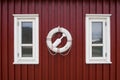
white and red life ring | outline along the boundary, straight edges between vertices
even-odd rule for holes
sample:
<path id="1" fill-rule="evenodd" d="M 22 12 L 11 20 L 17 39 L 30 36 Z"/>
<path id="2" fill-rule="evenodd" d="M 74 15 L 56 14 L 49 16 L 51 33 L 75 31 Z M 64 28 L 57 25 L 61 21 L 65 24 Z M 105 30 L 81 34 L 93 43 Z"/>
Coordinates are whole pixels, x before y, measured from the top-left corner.
<path id="1" fill-rule="evenodd" d="M 58 28 L 54 28 L 48 33 L 46 43 L 49 49 L 54 52 L 57 53 L 61 53 L 65 52 L 71 47 L 72 43 L 72 38 L 70 33 L 69 32 L 69 31 L 62 27 L 56 27 Z M 61 32 L 62 33 L 62 37 L 58 39 L 56 39 L 56 40 L 53 44 L 52 42 L 52 38 L 54 34 L 59 33 L 57 32 Z M 65 37 L 67 38 L 67 42 L 66 42 L 65 46 L 61 47 L 62 48 L 57 48 L 57 44 L 58 45 L 61 43 L 60 40 L 62 38 Z"/>

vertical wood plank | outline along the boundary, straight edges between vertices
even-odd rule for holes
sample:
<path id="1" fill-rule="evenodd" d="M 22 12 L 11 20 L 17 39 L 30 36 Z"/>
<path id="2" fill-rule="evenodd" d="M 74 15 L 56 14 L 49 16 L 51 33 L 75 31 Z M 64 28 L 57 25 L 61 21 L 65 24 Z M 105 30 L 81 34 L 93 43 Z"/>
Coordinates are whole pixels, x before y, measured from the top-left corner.
<path id="1" fill-rule="evenodd" d="M 2 44 L 1 46 L 2 39 L 1 41 L 2 38 L 1 35 L 2 23 L 1 24 L 2 18 L 1 19 L 2 15 L 2 1 L 0 1 L 0 76 L 0 80 L 2 80 L 2 54 L 1 50 L 2 46 L 1 48 Z"/>
<path id="2" fill-rule="evenodd" d="M 14 53 L 13 55 L 14 51 L 14 45 L 13 47 L 14 41 L 14 35 L 13 37 L 14 33 L 14 23 L 13 19 L 14 19 L 12 15 L 13 13 L 14 15 L 14 0 L 7 2 L 9 3 L 8 6 L 8 37 L 7 35 L 8 39 L 8 54 L 9 52 L 8 56 L 9 55 L 8 57 L 9 61 L 8 59 L 9 71 L 9 80 L 14 80 L 14 63 L 13 65 L 14 59 Z M 12 19 L 12 20 L 11 21 L 11 19 Z"/>
<path id="3" fill-rule="evenodd" d="M 76 13 L 75 15 L 76 11 L 75 13 L 76 9 L 74 1 L 70 0 L 70 25 L 71 29 L 70 29 L 73 40 L 71 41 L 73 42 L 72 45 L 73 48 L 76 48 L 75 43 L 76 45 L 76 39 L 75 41 L 76 36 L 75 38 L 75 33 L 76 27 L 75 29 L 76 25 L 75 27 L 75 20 L 76 22 L 75 17 Z M 71 50 L 70 61 L 70 66 L 71 64 L 70 71 L 71 71 L 70 74 L 70 80 L 76 80 L 75 77 L 76 79 L 75 74 L 76 76 L 75 68 L 76 64 L 75 57 L 76 54 L 75 49 L 73 49 Z"/>
<path id="4" fill-rule="evenodd" d="M 73 2 L 74 4 L 75 13 L 74 11 L 75 19 L 75 23 L 74 24 L 75 28 L 74 26 L 75 31 L 74 29 L 75 40 L 76 38 L 75 43 L 75 47 L 74 54 L 75 52 L 74 58 L 75 66 L 74 69 L 75 67 L 74 71 L 75 69 L 74 73 L 75 71 L 74 80 L 77 80 L 77 53 L 78 55 L 77 50 L 77 45 L 76 47 L 77 43 L 77 32 L 76 34 L 77 28 L 77 6 L 76 1 Z"/>
<path id="5" fill-rule="evenodd" d="M 120 32 L 120 1 L 118 0 L 117 0 L 116 4 L 117 12 L 116 10 L 117 14 L 116 12 L 117 17 L 116 15 L 117 19 L 117 26 L 116 24 L 117 28 L 117 67 L 116 65 L 117 71 L 117 80 L 120 80 L 120 53 L 119 55 L 120 51 L 120 48 L 119 50 L 120 46 L 120 34 L 119 36 Z"/>
<path id="6" fill-rule="evenodd" d="M 14 68 L 15 72 L 15 80 L 21 80 L 22 78 L 21 79 L 22 75 L 22 71 L 21 73 L 22 69 L 21 71 L 21 65 L 15 65 L 15 70 Z M 15 14 L 20 14 L 21 12 L 21 5 L 22 7 L 21 3 L 22 5 L 21 0 L 17 1 L 15 1 L 15 5 L 14 8 L 15 6 L 14 12 L 15 10 Z"/>
<path id="7" fill-rule="evenodd" d="M 34 80 L 34 74 L 35 76 L 34 69 L 34 65 L 28 65 L 28 80 Z"/>
<path id="8" fill-rule="evenodd" d="M 44 38 L 44 44 L 46 44 L 46 37 L 48 33 L 47 34 L 48 30 L 48 10 L 49 12 L 48 7 L 48 3 L 49 5 L 48 1 L 49 0 L 47 0 L 45 6 L 45 23 L 44 21 L 45 26 L 46 34 Z M 44 59 L 46 59 L 45 62 L 46 70 L 45 68 L 46 72 L 45 75 L 45 80 L 49 79 L 48 78 L 48 51 L 46 45 L 44 46 L 46 53 Z"/>
<path id="9" fill-rule="evenodd" d="M 77 58 L 77 80 L 83 80 L 83 72 L 82 74 L 83 70 L 83 66 L 82 68 L 83 61 L 83 57 L 81 56 L 83 56 L 82 49 L 82 42 L 83 34 L 82 36 L 83 32 L 83 28 L 82 23 L 83 23 L 82 16 L 83 18 L 82 13 L 82 7 L 83 9 L 82 4 L 82 0 L 77 0 L 76 4 L 77 6 L 77 12 L 76 16 L 77 14 L 76 23 L 77 21 L 76 25 L 77 23 L 76 28 L 76 36 L 77 34 L 76 39 L 77 39 L 76 43 L 77 53 L 76 51 L 77 55 L 76 54 Z"/>
<path id="10" fill-rule="evenodd" d="M 48 1 L 43 1 L 42 4 L 42 27 L 41 25 L 42 29 L 42 36 L 43 34 L 42 39 L 42 44 L 46 44 L 45 40 L 46 42 L 46 38 L 48 30 Z M 48 51 L 46 47 L 46 45 L 42 45 L 43 52 L 41 53 L 43 58 L 42 59 L 42 65 L 41 63 L 42 67 L 42 80 L 47 80 L 48 78 Z"/>
<path id="11" fill-rule="evenodd" d="M 30 0 L 32 1 L 28 1 L 28 13 L 30 14 L 34 14 L 35 12 L 35 0 Z"/>
<path id="12" fill-rule="evenodd" d="M 102 14 L 103 13 L 103 9 L 101 8 L 105 8 L 103 6 L 103 1 L 105 0 L 95 0 L 97 1 L 96 6 L 97 4 L 96 8 L 97 6 L 97 11 L 96 9 L 97 13 Z"/>
<path id="13" fill-rule="evenodd" d="M 8 48 L 8 40 L 7 35 L 8 37 L 7 33 L 8 35 L 7 31 L 8 32 L 7 28 L 8 29 L 7 25 L 8 26 L 7 24 L 8 20 L 7 22 L 8 17 L 7 19 L 8 5 L 7 7 L 8 3 L 7 5 L 7 0 L 5 0 L 4 2 L 3 0 L 2 7 L 2 18 L 1 16 L 2 20 L 2 54 L 3 52 L 2 57 L 2 79 L 4 80 L 8 80 L 9 76 L 8 78 L 8 50 L 7 52 Z"/>
<path id="14" fill-rule="evenodd" d="M 35 9 L 34 7 L 35 10 L 34 10 L 36 14 L 39 14 L 39 64 L 37 65 L 35 65 L 34 69 L 35 67 L 34 76 L 34 80 L 41 80 L 41 68 L 42 64 L 41 66 L 42 57 L 41 52 L 42 54 L 42 50 L 41 47 L 42 49 L 42 44 L 41 39 L 42 41 L 41 36 L 41 29 L 42 31 L 41 26 L 41 15 L 42 17 L 41 12 L 41 0 L 37 0 L 33 3 L 36 3 L 34 5 Z"/>
<path id="15" fill-rule="evenodd" d="M 28 72 L 27 67 L 27 65 L 22 65 L 21 68 L 22 66 L 21 71 L 21 75 L 22 73 L 21 78 L 23 80 L 27 80 L 28 76 L 27 70 Z"/>
<path id="16" fill-rule="evenodd" d="M 116 47 L 116 43 L 117 45 L 116 40 L 116 36 L 117 38 L 116 31 L 116 11 L 115 4 L 116 6 L 115 1 L 116 0 L 110 0 L 110 14 L 112 14 L 110 21 L 111 21 L 111 59 L 112 63 L 110 67 L 110 80 L 116 80 L 116 52 L 117 54 Z"/>
<path id="17" fill-rule="evenodd" d="M 110 68 L 110 65 L 104 64 L 103 67 L 103 80 L 109 80 L 110 79 L 109 75 L 110 77 L 110 70 L 109 72 Z M 110 10 L 109 2 L 110 4 L 109 0 L 105 1 L 106 0 L 103 0 L 103 13 L 105 14 L 109 14 L 109 8 Z"/>
<path id="18" fill-rule="evenodd" d="M 97 65 L 96 69 L 97 67 L 96 72 L 96 80 L 102 80 L 103 78 L 103 73 L 102 75 L 103 69 L 102 64 L 98 65 Z"/>
<path id="19" fill-rule="evenodd" d="M 98 6 L 97 4 L 98 4 L 97 0 L 90 0 L 90 14 L 95 14 L 96 12 L 96 10 Z M 100 6 L 101 6 L 101 5 L 100 4 Z"/>
<path id="20" fill-rule="evenodd" d="M 21 11 L 22 9 L 22 14 L 27 14 L 28 12 L 28 0 L 21 0 L 22 2 Z"/>
<path id="21" fill-rule="evenodd" d="M 0 1 L 0 80 L 2 80 L 2 54 L 1 50 L 2 46 L 1 48 L 2 44 L 1 46 L 2 38 L 1 36 L 2 32 L 1 34 L 2 30 L 1 32 L 2 26 L 2 22 L 1 24 L 2 20 L 2 17 L 1 19 L 2 15 L 2 1 Z"/>
<path id="22" fill-rule="evenodd" d="M 45 0 L 43 3 L 41 0 L 41 38 L 42 40 L 41 41 L 42 45 L 44 41 L 43 36 L 44 35 L 45 35 L 45 33 L 44 29 L 42 28 L 45 28 L 44 23 L 44 14 L 45 16 L 43 7 L 46 7 L 44 6 L 45 4 Z M 45 71 L 45 66 L 43 60 L 44 62 L 43 58 L 44 60 L 44 54 L 46 54 L 44 51 L 44 46 L 42 46 L 41 51 L 41 60 L 42 58 L 41 63 L 41 76 L 40 80 L 44 79 L 45 72 L 44 69 Z M 44 52 L 44 53 L 43 54 L 43 52 Z M 43 65 L 44 65 L 44 66 L 43 67 Z M 44 33 L 44 34 L 43 34 L 43 33 Z"/>
<path id="23" fill-rule="evenodd" d="M 83 41 L 82 47 L 83 51 L 82 54 L 83 54 L 82 58 L 83 56 L 83 80 L 89 80 L 89 73 L 88 68 L 89 70 L 89 65 L 86 64 L 85 61 L 86 56 L 85 55 L 86 51 L 85 53 L 85 39 L 86 41 L 85 36 L 85 26 L 86 28 L 85 23 L 85 14 L 88 14 L 89 12 L 89 1 L 87 0 L 83 0 L 83 16 L 82 14 L 83 18 L 82 17 L 83 22 L 82 25 L 83 23 L 83 30 L 82 28 L 83 32 L 82 30 L 83 37 L 82 41 Z"/>

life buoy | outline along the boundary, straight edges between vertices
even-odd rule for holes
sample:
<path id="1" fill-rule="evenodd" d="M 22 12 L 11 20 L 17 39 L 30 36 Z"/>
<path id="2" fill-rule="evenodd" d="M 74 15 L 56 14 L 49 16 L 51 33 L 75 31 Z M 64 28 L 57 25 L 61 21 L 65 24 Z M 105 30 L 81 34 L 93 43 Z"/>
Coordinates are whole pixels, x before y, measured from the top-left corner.
<path id="1" fill-rule="evenodd" d="M 54 28 L 49 32 L 47 36 L 46 43 L 49 49 L 54 52 L 57 53 L 61 53 L 65 52 L 71 47 L 72 43 L 72 39 L 71 35 L 68 30 L 62 27 L 58 27 Z M 61 38 L 56 39 L 56 41 L 52 43 L 52 38 L 54 34 L 58 33 L 59 32 L 63 33 L 62 34 Z M 67 39 L 67 41 L 65 45 L 66 46 L 60 47 L 62 48 L 57 48 L 57 46 L 61 43 L 61 39 L 64 37 L 68 38 Z"/>

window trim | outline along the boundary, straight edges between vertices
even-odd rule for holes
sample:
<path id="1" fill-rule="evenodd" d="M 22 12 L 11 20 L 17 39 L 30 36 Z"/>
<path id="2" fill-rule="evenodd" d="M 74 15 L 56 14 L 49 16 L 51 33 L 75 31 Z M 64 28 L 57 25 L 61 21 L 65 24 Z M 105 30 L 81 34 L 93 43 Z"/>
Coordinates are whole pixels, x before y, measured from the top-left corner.
<path id="1" fill-rule="evenodd" d="M 86 64 L 109 64 L 113 63 L 111 62 L 110 47 L 110 18 L 111 14 L 86 14 L 86 22 L 85 27 L 86 25 L 85 29 L 86 33 L 85 31 L 86 35 Z M 102 54 L 105 56 L 107 52 L 107 57 L 95 57 L 93 58 L 92 56 L 92 59 L 90 55 L 92 55 L 92 40 L 91 42 L 92 38 L 91 40 L 92 35 L 90 35 L 90 34 L 92 30 L 90 29 L 92 29 L 90 24 L 91 24 L 92 21 L 101 21 L 105 24 L 103 24 L 104 26 L 102 27 L 106 27 L 103 29 L 107 29 L 106 30 L 102 32 L 106 32 L 102 34 L 105 35 L 107 35 L 107 37 L 103 39 L 105 39 L 104 43 L 105 42 L 104 44 L 103 42 L 103 47 L 107 48 L 103 51 L 106 51 Z M 107 22 L 107 26 L 106 24 Z"/>
<path id="2" fill-rule="evenodd" d="M 39 64 L 39 40 L 38 42 L 39 38 L 39 15 L 37 14 L 13 14 L 14 18 L 14 60 L 13 64 Z M 20 49 L 22 44 L 23 46 L 24 44 L 20 43 L 21 41 L 21 33 L 20 35 L 21 31 L 20 33 L 21 29 L 21 23 L 25 21 L 25 22 L 28 21 L 32 21 L 33 25 L 32 31 L 33 31 L 32 35 L 34 36 L 32 37 L 33 41 L 32 44 L 25 44 L 26 45 L 32 45 L 32 46 L 33 52 L 32 50 L 33 57 L 21 57 L 22 54 Z"/>

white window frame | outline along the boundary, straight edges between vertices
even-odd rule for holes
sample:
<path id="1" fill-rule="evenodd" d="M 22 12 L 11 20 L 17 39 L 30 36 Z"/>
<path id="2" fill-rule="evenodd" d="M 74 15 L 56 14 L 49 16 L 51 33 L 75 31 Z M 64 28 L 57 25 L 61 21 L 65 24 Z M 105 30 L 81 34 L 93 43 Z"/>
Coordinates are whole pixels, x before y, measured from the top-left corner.
<path id="1" fill-rule="evenodd" d="M 38 42 L 39 38 L 39 15 L 37 14 L 13 14 L 14 18 L 14 63 L 12 64 L 39 64 L 39 40 Z M 21 39 L 21 35 L 22 37 L 21 32 L 21 23 L 23 22 L 27 22 L 29 21 L 33 23 L 32 30 L 33 28 L 32 32 L 33 30 L 32 35 L 32 44 L 22 44 Z M 33 56 L 31 57 L 24 57 L 20 56 L 22 55 L 21 47 L 24 45 L 25 46 L 32 46 L 32 52 Z"/>
<path id="2" fill-rule="evenodd" d="M 86 29 L 85 27 L 86 35 L 86 64 L 110 64 L 113 62 L 111 62 L 110 47 L 110 18 L 111 14 L 86 14 Z M 103 44 L 92 44 L 92 22 L 103 22 Z M 92 46 L 103 46 L 103 57 L 92 57 Z"/>

